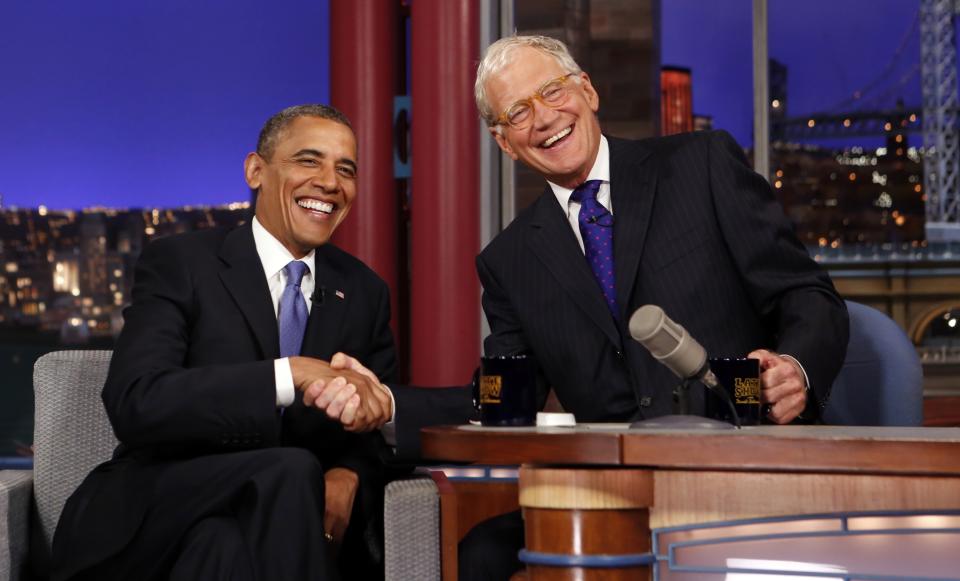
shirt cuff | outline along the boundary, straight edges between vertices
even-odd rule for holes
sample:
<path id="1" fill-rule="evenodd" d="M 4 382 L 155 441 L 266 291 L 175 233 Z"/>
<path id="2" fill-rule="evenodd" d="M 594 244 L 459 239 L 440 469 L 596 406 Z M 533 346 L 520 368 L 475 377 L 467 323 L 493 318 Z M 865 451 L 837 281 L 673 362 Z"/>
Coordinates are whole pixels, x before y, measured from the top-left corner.
<path id="1" fill-rule="evenodd" d="M 389 446 L 396 447 L 396 414 L 397 412 L 395 399 L 389 387 L 384 384 L 380 384 L 389 396 L 391 401 L 391 405 L 392 415 L 389 421 L 384 424 L 380 429 L 381 434 L 386 442 Z"/>
<path id="2" fill-rule="evenodd" d="M 798 365 L 803 375 L 804 380 L 804 384 L 807 391 L 810 391 L 811 387 L 810 384 L 809 379 L 805 370 L 799 360 L 794 357 L 790 355 L 781 353 L 780 356 L 789 359 Z"/>
<path id="3" fill-rule="evenodd" d="M 289 357 L 274 360 L 275 381 L 276 391 L 276 403 L 277 407 L 287 407 L 293 403 L 295 395 L 295 389 Z"/>

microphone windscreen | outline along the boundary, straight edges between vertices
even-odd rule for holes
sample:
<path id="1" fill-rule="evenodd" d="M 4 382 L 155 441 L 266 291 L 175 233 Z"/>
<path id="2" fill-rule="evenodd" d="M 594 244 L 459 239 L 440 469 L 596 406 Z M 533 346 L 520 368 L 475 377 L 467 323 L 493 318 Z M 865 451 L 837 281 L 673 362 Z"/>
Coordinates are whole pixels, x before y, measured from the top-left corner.
<path id="1" fill-rule="evenodd" d="M 656 357 L 663 357 L 674 351 L 680 342 L 682 334 L 666 316 L 662 308 L 655 305 L 644 305 L 631 316 L 628 326 L 632 338 L 642 344 Z"/>
<path id="2" fill-rule="evenodd" d="M 655 305 L 645 305 L 633 313 L 628 325 L 631 336 L 648 350 L 653 357 L 669 368 L 681 378 L 695 377 L 703 372 L 706 362 L 706 353 L 702 346 L 686 332 L 684 328 L 666 316 L 662 308 Z"/>

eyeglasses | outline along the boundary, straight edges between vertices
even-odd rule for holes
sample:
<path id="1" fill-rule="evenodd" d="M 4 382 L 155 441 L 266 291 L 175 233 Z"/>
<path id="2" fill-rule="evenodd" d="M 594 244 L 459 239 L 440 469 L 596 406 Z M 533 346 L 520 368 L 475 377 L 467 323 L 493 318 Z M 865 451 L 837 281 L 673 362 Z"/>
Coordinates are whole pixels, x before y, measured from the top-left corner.
<path id="1" fill-rule="evenodd" d="M 570 96 L 570 90 L 566 81 L 576 73 L 569 73 L 546 82 L 532 95 L 524 99 L 517 101 L 501 113 L 497 119 L 495 125 L 508 125 L 515 129 L 526 129 L 532 122 L 534 117 L 533 106 L 534 100 L 539 100 L 548 107 L 556 108 L 564 104 Z"/>

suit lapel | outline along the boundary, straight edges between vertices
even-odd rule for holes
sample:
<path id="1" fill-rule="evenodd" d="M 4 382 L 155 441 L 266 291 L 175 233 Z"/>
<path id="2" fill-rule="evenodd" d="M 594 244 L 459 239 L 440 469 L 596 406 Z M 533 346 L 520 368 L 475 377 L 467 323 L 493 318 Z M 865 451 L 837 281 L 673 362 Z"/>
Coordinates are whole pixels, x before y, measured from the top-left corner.
<path id="1" fill-rule="evenodd" d="M 633 289 L 652 213 L 657 177 L 656 164 L 649 157 L 650 151 L 642 148 L 639 143 L 608 138 L 610 153 L 611 194 L 614 217 L 614 251 L 615 285 L 621 317 L 628 316 L 625 312 Z"/>
<path id="2" fill-rule="evenodd" d="M 341 339 L 341 331 L 348 301 L 353 295 L 342 272 L 337 269 L 329 257 L 330 253 L 325 245 L 316 249 L 315 274 L 316 289 L 301 351 L 302 354 L 327 359 L 334 353 L 334 349 Z"/>
<path id="3" fill-rule="evenodd" d="M 279 357 L 279 344 L 277 323 L 263 267 L 256 250 L 251 227 L 247 225 L 230 232 L 225 238 L 219 255 L 225 266 L 219 276 L 248 323 L 263 353 L 265 359 L 275 359 Z"/>
<path id="4" fill-rule="evenodd" d="M 529 241 L 532 251 L 545 265 L 560 285 L 593 322 L 598 325 L 614 345 L 620 346 L 621 340 L 613 319 L 600 291 L 598 284 L 579 246 L 563 211 L 557 203 L 549 187 L 536 203 L 530 226 Z"/>

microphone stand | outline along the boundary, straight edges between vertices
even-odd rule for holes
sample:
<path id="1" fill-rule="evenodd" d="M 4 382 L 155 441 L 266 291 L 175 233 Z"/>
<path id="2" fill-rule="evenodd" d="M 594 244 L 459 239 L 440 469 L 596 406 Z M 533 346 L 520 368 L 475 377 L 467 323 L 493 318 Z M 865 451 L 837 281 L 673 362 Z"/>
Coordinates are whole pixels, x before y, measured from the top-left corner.
<path id="1" fill-rule="evenodd" d="M 675 387 L 672 393 L 673 399 L 673 413 L 676 415 L 689 415 L 689 404 L 688 400 L 689 384 L 689 379 L 682 379 L 680 383 Z"/>
<path id="2" fill-rule="evenodd" d="M 700 381 L 704 387 L 717 395 L 726 402 L 732 415 L 734 423 L 695 415 L 690 415 L 688 397 L 690 382 L 689 378 L 682 379 L 672 392 L 673 398 L 673 414 L 634 422 L 630 424 L 630 429 L 697 429 L 718 430 L 741 429 L 741 423 L 733 402 L 724 388 L 719 383 L 711 372 L 709 377 L 705 377 Z"/>

